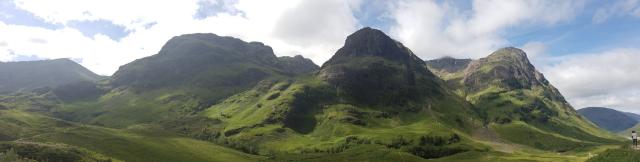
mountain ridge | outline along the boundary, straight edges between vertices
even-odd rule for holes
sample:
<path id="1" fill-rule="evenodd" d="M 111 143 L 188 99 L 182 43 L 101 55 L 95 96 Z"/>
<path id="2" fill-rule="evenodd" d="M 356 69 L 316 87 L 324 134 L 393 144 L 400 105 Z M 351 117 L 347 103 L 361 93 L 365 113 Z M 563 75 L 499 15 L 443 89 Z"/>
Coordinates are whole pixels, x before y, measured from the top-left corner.
<path id="1" fill-rule="evenodd" d="M 48 87 L 54 87 L 81 81 L 96 81 L 102 77 L 92 72 L 76 62 L 65 58 L 61 59 L 30 61 L 8 62 L 4 62 L 0 63 L 0 93 L 9 93 L 21 90 L 29 91 L 37 88 Z"/>
<path id="2" fill-rule="evenodd" d="M 580 114 L 584 116 L 592 122 L 602 128 L 612 132 L 618 132 L 626 130 L 638 124 L 640 120 L 637 119 L 638 114 L 631 115 L 626 112 L 622 112 L 614 109 L 602 107 L 587 107 L 577 110 Z"/>

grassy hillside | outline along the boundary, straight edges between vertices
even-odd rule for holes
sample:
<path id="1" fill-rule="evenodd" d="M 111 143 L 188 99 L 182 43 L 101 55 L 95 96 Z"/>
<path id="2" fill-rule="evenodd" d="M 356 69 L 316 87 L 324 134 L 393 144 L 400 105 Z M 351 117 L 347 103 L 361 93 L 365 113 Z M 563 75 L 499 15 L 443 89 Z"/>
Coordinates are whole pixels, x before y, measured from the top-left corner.
<path id="1" fill-rule="evenodd" d="M 184 161 L 253 161 L 261 159 L 261 157 L 246 154 L 207 142 L 178 136 L 152 125 L 140 125 L 132 126 L 126 129 L 113 129 L 67 122 L 35 113 L 16 110 L 0 110 L 0 127 L 4 138 L 0 144 L 0 151 L 12 148 L 25 157 L 38 160 L 61 161 L 97 161 L 110 159 L 128 161 Z"/>
<path id="2" fill-rule="evenodd" d="M 617 143 L 620 139 L 609 133 L 601 130 L 578 114 L 564 99 L 560 93 L 529 63 L 525 53 L 518 49 L 512 48 L 506 48 L 499 50 L 484 58 L 465 63 L 469 60 L 458 60 L 447 58 L 440 60 L 427 61 L 428 67 L 440 77 L 446 81 L 448 86 L 454 89 L 456 93 L 472 103 L 476 111 L 483 120 L 484 125 L 489 125 L 501 139 L 543 150 L 551 150 L 561 152 L 582 148 L 587 146 L 608 143 Z M 446 63 L 461 63 L 454 65 L 442 65 Z M 466 68 L 459 68 L 465 64 Z"/>

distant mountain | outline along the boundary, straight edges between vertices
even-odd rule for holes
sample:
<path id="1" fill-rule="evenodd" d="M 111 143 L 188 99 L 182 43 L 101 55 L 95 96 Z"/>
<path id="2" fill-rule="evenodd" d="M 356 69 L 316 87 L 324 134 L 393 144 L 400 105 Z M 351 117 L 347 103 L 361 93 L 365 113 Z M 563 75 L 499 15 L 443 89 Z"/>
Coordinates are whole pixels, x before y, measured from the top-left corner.
<path id="1" fill-rule="evenodd" d="M 0 62 L 0 93 L 7 93 L 21 90 L 25 90 L 27 91 L 43 87 L 53 87 L 83 81 L 94 81 L 99 80 L 100 76 L 92 72 L 74 61 L 67 59 L 57 59 L 53 60 L 28 61 L 14 62 Z"/>
<path id="2" fill-rule="evenodd" d="M 577 110 L 581 115 L 585 117 L 589 120 L 597 125 L 602 128 L 612 132 L 617 132 L 625 130 L 635 126 L 639 122 L 638 115 L 633 113 L 623 112 L 608 108 L 600 107 L 588 107 Z"/>
<path id="3" fill-rule="evenodd" d="M 640 115 L 638 114 L 627 112 L 623 112 L 630 117 L 631 117 L 636 120 L 639 121 L 640 121 Z"/>

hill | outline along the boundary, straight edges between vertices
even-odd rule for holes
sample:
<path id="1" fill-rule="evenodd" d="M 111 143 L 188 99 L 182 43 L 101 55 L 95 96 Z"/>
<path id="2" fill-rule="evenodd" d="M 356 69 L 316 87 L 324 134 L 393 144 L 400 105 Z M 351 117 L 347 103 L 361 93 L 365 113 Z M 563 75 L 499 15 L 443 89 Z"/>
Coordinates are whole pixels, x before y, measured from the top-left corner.
<path id="1" fill-rule="evenodd" d="M 639 122 L 635 117 L 638 115 L 629 115 L 629 113 L 623 112 L 618 111 L 613 109 L 601 107 L 589 107 L 583 108 L 578 110 L 579 113 L 595 124 L 602 128 L 612 132 L 620 132 L 635 126 Z"/>
<path id="2" fill-rule="evenodd" d="M 94 81 L 99 80 L 100 76 L 90 71 L 74 61 L 67 59 L 56 59 L 54 60 L 26 61 L 16 62 L 0 62 L 0 93 L 9 93 L 21 90 L 28 91 L 44 87 L 53 87 L 84 81 Z"/>

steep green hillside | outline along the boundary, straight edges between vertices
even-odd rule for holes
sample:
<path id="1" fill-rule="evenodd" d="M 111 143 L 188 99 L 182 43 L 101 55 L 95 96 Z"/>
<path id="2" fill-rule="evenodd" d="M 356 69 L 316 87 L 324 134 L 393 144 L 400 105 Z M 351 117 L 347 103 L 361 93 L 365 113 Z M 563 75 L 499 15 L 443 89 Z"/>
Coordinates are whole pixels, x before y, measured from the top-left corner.
<path id="1" fill-rule="evenodd" d="M 453 65 L 447 66 L 439 65 L 445 62 L 466 62 L 466 60 L 452 61 L 450 57 L 440 61 L 436 60 L 428 61 L 428 67 L 434 71 L 442 78 L 446 80 L 448 86 L 456 89 L 456 93 L 472 103 L 485 125 L 490 125 L 500 138 L 505 139 L 511 142 L 545 150 L 565 151 L 599 143 L 609 143 L 614 136 L 599 129 L 581 116 L 566 102 L 562 96 L 529 62 L 526 55 L 522 50 L 510 47 L 501 49 L 484 58 L 469 62 L 465 68 L 452 68 Z"/>
<path id="2" fill-rule="evenodd" d="M 583 108 L 576 111 L 598 126 L 609 131 L 614 132 L 618 132 L 623 131 L 632 127 L 638 124 L 638 120 L 626 113 L 622 112 L 612 109 L 600 107 L 586 107 L 588 108 Z"/>
<path id="3" fill-rule="evenodd" d="M 16 62 L 0 62 L 0 93 L 8 93 L 20 90 L 30 91 L 37 88 L 46 87 L 54 87 L 81 81 L 95 81 L 101 77 L 73 61 L 68 59 L 56 59 L 54 60 L 28 61 Z"/>

